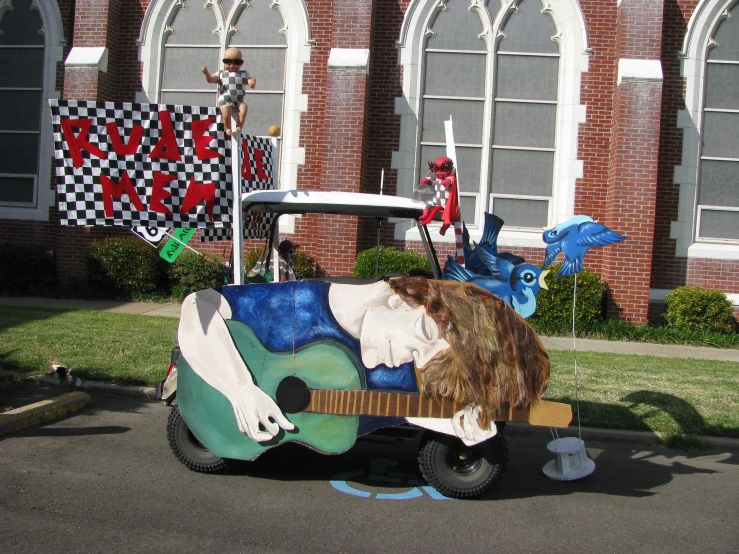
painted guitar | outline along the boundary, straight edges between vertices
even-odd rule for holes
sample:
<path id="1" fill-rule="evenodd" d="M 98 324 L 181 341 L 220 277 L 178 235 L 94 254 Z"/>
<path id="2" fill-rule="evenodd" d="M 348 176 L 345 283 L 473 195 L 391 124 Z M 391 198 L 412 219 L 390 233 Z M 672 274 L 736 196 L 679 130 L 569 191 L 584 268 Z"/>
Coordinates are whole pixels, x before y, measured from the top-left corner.
<path id="1" fill-rule="evenodd" d="M 430 417 L 449 418 L 465 406 L 446 400 L 436 402 L 421 394 L 366 391 L 360 363 L 350 351 L 338 343 L 315 343 L 294 353 L 271 353 L 261 343 L 249 327 L 237 321 L 226 321 L 233 339 L 257 385 L 274 399 L 295 426 L 293 432 L 281 430 L 273 440 L 257 443 L 239 431 L 231 404 L 223 395 L 200 378 L 182 358 L 178 365 L 178 405 L 184 419 L 197 438 L 213 453 L 224 458 L 252 460 L 270 448 L 288 441 L 299 442 L 324 453 L 342 453 L 355 443 L 359 427 L 359 415 L 372 415 L 402 417 Z M 507 409 L 499 410 L 495 420 L 527 420 L 529 411 Z M 539 401 L 542 406 L 556 404 Z"/>

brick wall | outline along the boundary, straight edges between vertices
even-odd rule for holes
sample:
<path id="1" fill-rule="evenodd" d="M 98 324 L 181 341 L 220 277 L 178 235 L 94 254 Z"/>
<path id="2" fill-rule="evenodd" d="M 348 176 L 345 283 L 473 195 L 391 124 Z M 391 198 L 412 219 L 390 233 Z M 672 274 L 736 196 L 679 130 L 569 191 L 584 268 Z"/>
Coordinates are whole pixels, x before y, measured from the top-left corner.
<path id="1" fill-rule="evenodd" d="M 672 183 L 674 166 L 681 163 L 682 133 L 676 126 L 676 115 L 684 100 L 684 86 L 678 57 L 686 27 L 698 0 L 624 1 L 580 0 L 591 49 L 588 71 L 582 75 L 581 103 L 587 106 L 587 119 L 580 127 L 578 158 L 584 161 L 584 172 L 575 192 L 575 213 L 588 214 L 630 237 L 615 247 L 591 250 L 586 259 L 587 267 L 604 275 L 615 291 L 612 308 L 637 322 L 646 318 L 645 295 L 649 287 L 670 289 L 683 284 L 714 286 L 728 292 L 739 292 L 739 262 L 675 258 L 674 241 L 669 238 L 670 222 L 677 217 L 678 187 Z M 402 95 L 396 45 L 409 0 L 362 0 L 350 2 L 326 1 L 306 2 L 314 42 L 309 63 L 304 68 L 303 92 L 308 95 L 308 111 L 302 116 L 300 146 L 305 148 L 306 162 L 298 171 L 298 187 L 378 193 L 381 170 L 385 169 L 384 193 L 394 194 L 398 185 L 396 172 L 390 168 L 393 151 L 399 148 L 399 117 L 394 114 L 394 100 Z M 64 97 L 132 101 L 142 85 L 137 40 L 149 0 L 58 0 L 66 36 L 65 56 L 71 46 L 108 46 L 109 72 L 59 66 L 57 85 Z M 376 244 L 377 221 L 368 219 L 311 216 L 298 219 L 294 237 L 306 251 L 317 256 L 320 267 L 328 274 L 350 273 L 357 252 Z M 40 243 L 57 248 L 60 274 L 65 280 L 83 277 L 84 246 L 92 239 L 110 235 L 129 235 L 129 230 L 61 228 L 54 208 L 47 223 L 0 221 L 0 239 Z M 661 87 L 649 83 L 616 88 L 618 58 L 661 59 L 664 77 Z M 370 72 L 350 70 L 326 71 L 330 48 L 370 48 Z M 230 254 L 230 243 L 199 243 L 196 247 L 226 259 Z M 534 263 L 542 261 L 542 249 L 511 249 Z M 393 226 L 382 225 L 382 243 L 392 244 Z M 453 244 L 439 246 L 441 260 L 454 251 Z M 245 249 L 261 246 L 252 241 Z M 420 242 L 411 246 L 420 251 Z"/>

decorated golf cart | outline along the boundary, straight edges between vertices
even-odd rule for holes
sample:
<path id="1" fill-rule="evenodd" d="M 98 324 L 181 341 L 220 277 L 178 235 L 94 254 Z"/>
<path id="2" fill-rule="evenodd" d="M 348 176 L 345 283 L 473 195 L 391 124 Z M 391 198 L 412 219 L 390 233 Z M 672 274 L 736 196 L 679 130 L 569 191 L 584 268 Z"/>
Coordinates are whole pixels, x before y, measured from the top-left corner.
<path id="1" fill-rule="evenodd" d="M 486 491 L 500 479 L 507 464 L 507 450 L 502 431 L 505 421 L 527 421 L 532 425 L 567 426 L 572 418 L 570 406 L 541 400 L 549 378 L 549 359 L 533 328 L 506 303 L 474 284 L 444 280 L 427 227 L 419 222 L 425 203 L 392 196 L 299 190 L 251 192 L 241 196 L 245 217 L 271 221 L 265 267 L 274 267 L 273 275 L 279 275 L 277 242 L 279 216 L 317 213 L 373 217 L 386 222 L 417 226 L 431 269 L 402 275 L 377 275 L 373 278 L 336 277 L 230 285 L 195 293 L 183 301 L 178 344 L 161 397 L 174 405 L 168 423 L 168 438 L 175 455 L 190 469 L 208 472 L 224 469 L 232 459 L 253 460 L 267 450 L 292 441 L 329 455 L 348 451 L 362 435 L 400 429 L 419 443 L 419 464 L 424 477 L 441 493 L 455 497 L 470 497 Z"/>

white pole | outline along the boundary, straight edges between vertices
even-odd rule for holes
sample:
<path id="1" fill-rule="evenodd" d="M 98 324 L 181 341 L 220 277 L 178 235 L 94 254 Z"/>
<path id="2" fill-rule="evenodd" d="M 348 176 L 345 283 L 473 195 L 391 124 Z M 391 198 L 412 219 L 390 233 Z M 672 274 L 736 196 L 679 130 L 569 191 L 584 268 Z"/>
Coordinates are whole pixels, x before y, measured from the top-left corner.
<path id="1" fill-rule="evenodd" d="M 271 137 L 270 139 L 272 151 L 271 153 L 272 175 L 272 190 L 279 190 L 279 163 L 277 163 L 278 143 L 278 137 Z M 279 226 L 280 222 L 276 222 L 275 237 L 276 241 L 271 245 L 272 249 L 273 278 L 273 282 L 280 282 L 279 267 L 279 259 L 278 244 L 275 243 L 279 241 Z"/>
<path id="2" fill-rule="evenodd" d="M 232 236 L 233 284 L 240 285 L 244 285 L 243 234 L 243 220 L 240 171 L 240 146 L 239 142 L 240 133 L 233 133 L 231 137 L 232 165 L 233 203 L 232 222 L 233 226 L 232 231 Z M 232 117 L 232 128 L 235 128 L 236 121 Z"/>

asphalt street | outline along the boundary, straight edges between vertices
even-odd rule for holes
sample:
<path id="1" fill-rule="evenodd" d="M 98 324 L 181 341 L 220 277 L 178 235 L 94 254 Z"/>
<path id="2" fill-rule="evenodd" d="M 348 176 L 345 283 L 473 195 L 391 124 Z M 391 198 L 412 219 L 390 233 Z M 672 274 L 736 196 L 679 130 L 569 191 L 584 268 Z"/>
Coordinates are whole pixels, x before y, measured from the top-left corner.
<path id="1" fill-rule="evenodd" d="M 547 433 L 507 430 L 511 462 L 502 482 L 486 497 L 470 501 L 440 499 L 433 490 L 423 489 L 412 448 L 364 443 L 337 457 L 317 454 L 303 447 L 287 445 L 271 450 L 255 462 L 241 464 L 226 476 L 192 473 L 175 459 L 166 442 L 166 422 L 169 410 L 161 403 L 115 395 L 93 394 L 93 405 L 50 424 L 13 433 L 0 440 L 0 551 L 5 552 L 332 552 L 475 552 L 739 552 L 739 531 L 736 524 L 739 502 L 739 454 L 726 452 L 685 453 L 637 444 L 587 441 L 588 451 L 597 466 L 594 474 L 580 481 L 555 482 L 542 475 L 542 467 L 550 458 Z M 22 402 L 44 392 L 33 389 Z"/>

